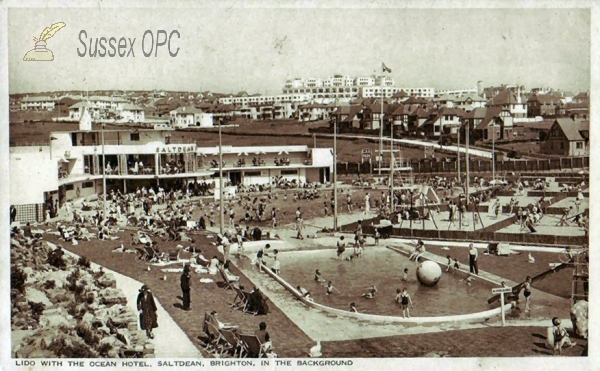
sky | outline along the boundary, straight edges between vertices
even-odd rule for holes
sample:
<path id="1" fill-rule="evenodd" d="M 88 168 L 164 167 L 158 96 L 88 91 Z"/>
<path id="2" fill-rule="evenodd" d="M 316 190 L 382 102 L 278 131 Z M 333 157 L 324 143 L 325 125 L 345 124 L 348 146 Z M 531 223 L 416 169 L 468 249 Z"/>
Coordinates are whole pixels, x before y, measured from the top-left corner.
<path id="1" fill-rule="evenodd" d="M 393 70 L 391 75 L 400 87 L 432 87 L 438 89 L 471 88 L 481 79 L 485 86 L 519 84 L 529 88 L 546 86 L 576 92 L 590 89 L 590 11 L 586 9 L 286 9 L 279 8 L 248 9 L 229 7 L 143 9 L 87 8 L 11 8 L 8 13 L 9 61 L 9 94 L 63 90 L 149 90 L 210 91 L 232 93 L 245 90 L 251 93 L 279 94 L 286 79 L 297 77 L 327 77 L 335 73 L 354 76 L 380 74 L 382 61 Z M 133 48 L 136 57 L 79 57 L 78 52 L 84 49 L 80 39 L 80 30 L 87 32 L 86 44 L 101 37 L 136 38 Z M 46 42 L 56 58 L 51 62 L 24 62 L 23 57 L 35 44 L 33 37 L 39 37 L 44 28 L 56 22 L 63 22 L 67 25 Z M 158 29 L 179 31 L 180 38 L 172 37 L 172 50 L 180 48 L 176 57 L 171 57 L 166 46 L 160 48 L 157 56 L 145 57 L 142 52 L 142 38 L 148 29 L 156 39 Z M 150 51 L 149 33 L 143 45 Z"/>

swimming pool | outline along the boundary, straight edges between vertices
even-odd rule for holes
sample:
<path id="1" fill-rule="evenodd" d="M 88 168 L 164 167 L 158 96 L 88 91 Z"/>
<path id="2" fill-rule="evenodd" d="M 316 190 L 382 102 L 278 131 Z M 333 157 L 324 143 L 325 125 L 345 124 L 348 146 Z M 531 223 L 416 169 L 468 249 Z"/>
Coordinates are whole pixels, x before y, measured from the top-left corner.
<path id="1" fill-rule="evenodd" d="M 336 259 L 336 249 L 281 252 L 277 256 L 281 264 L 280 276 L 294 287 L 299 285 L 309 290 L 315 302 L 337 309 L 348 310 L 350 302 L 355 302 L 357 309 L 360 313 L 394 316 L 401 316 L 402 312 L 395 300 L 396 289 L 407 288 L 415 307 L 411 312 L 411 317 L 431 317 L 474 313 L 495 308 L 499 305 L 489 306 L 486 301 L 491 295 L 492 286 L 481 280 L 475 279 L 470 287 L 463 279 L 464 275 L 444 273 L 437 286 L 432 288 L 422 286 L 416 279 L 416 264 L 404 256 L 383 247 L 368 248 L 363 257 L 349 261 Z M 333 284 L 340 292 L 336 292 L 332 295 L 326 295 L 324 284 L 313 281 L 315 269 L 320 269 L 322 279 L 331 280 Z M 361 297 L 371 285 L 375 285 L 378 291 L 374 300 Z M 409 269 L 408 280 L 403 283 L 402 278 L 404 267 Z M 270 267 L 268 258 L 266 262 Z"/>

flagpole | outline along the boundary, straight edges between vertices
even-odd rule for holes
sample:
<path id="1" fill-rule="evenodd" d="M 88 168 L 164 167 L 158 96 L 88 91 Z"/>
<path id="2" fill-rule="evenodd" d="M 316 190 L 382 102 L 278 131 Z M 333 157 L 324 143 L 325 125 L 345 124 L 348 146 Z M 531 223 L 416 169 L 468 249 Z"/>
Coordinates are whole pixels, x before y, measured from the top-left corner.
<path id="1" fill-rule="evenodd" d="M 334 214 L 333 227 L 334 231 L 337 231 L 338 215 L 338 205 L 337 198 L 338 200 L 337 183 L 337 117 L 334 121 L 334 137 L 333 160 L 333 182 L 334 204 Z"/>
<path id="2" fill-rule="evenodd" d="M 382 119 L 381 116 L 379 121 L 380 126 L 379 139 L 379 155 L 378 159 L 379 163 L 379 175 L 381 175 L 382 169 L 383 147 L 383 130 Z M 380 88 L 382 93 L 381 96 L 382 96 L 381 101 L 382 99 L 381 106 L 381 115 L 383 114 L 383 90 L 381 85 Z"/>

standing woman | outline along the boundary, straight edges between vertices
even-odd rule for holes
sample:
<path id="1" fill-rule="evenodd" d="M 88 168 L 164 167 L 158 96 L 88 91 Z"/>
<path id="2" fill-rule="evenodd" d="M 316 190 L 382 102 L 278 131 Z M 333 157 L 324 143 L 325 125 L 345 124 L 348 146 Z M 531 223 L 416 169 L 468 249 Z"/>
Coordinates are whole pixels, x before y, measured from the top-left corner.
<path id="1" fill-rule="evenodd" d="M 469 258 L 470 272 L 473 274 L 478 275 L 478 267 L 477 262 L 478 254 L 477 247 L 476 249 L 472 243 L 469 246 Z"/>
<path id="2" fill-rule="evenodd" d="M 525 311 L 527 314 L 530 310 L 530 305 L 531 289 L 532 279 L 529 275 L 528 277 L 527 275 L 525 283 L 524 282 L 523 286 L 525 301 Z"/>
<path id="3" fill-rule="evenodd" d="M 183 301 L 183 309 L 187 311 L 191 310 L 190 309 L 191 301 L 190 293 L 191 289 L 190 282 L 191 277 L 190 274 L 190 266 L 185 264 L 183 272 L 180 278 L 180 283 L 182 291 Z"/>
<path id="4" fill-rule="evenodd" d="M 147 336 L 152 339 L 154 338 L 152 330 L 158 327 L 157 318 L 157 308 L 152 294 L 147 285 L 143 285 L 139 291 L 139 294 L 137 300 L 137 306 L 140 316 L 140 325 L 141 329 L 146 331 Z"/>
<path id="5" fill-rule="evenodd" d="M 410 296 L 408 292 L 406 287 L 405 287 L 400 295 L 401 305 L 402 306 L 403 318 L 410 318 L 409 304 L 412 309 L 414 309 L 414 307 Z"/>

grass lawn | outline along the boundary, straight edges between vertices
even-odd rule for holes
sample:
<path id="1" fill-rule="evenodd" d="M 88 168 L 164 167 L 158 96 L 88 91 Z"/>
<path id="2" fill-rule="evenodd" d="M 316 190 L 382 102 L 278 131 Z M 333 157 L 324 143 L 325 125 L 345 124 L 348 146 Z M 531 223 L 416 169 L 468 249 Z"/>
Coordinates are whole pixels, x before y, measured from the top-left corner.
<path id="1" fill-rule="evenodd" d="M 528 263 L 528 253 L 524 252 L 519 255 L 499 256 L 486 255 L 480 254 L 478 258 L 478 267 L 482 270 L 511 280 L 517 282 L 523 282 L 527 276 L 534 276 L 550 268 L 549 263 L 560 263 L 559 255 L 555 253 L 537 252 L 532 253 L 535 259 L 535 263 Z M 571 294 L 571 290 L 572 268 L 566 268 L 532 284 L 534 288 L 565 298 L 570 298 Z M 461 263 L 468 266 L 468 248 L 450 247 L 450 250 L 443 250 L 437 246 L 427 246 L 428 251 L 444 257 L 448 255 L 458 258 Z"/>
<path id="2" fill-rule="evenodd" d="M 448 332 L 366 339 L 323 343 L 322 348 L 323 357 L 423 357 L 432 352 L 449 357 L 511 357 L 534 356 L 552 356 L 552 351 L 547 349 L 545 345 L 546 327 L 496 327 L 484 329 L 464 330 Z M 579 344 L 575 347 L 563 350 L 563 356 L 579 356 L 587 341 L 572 336 L 570 337 Z"/>

